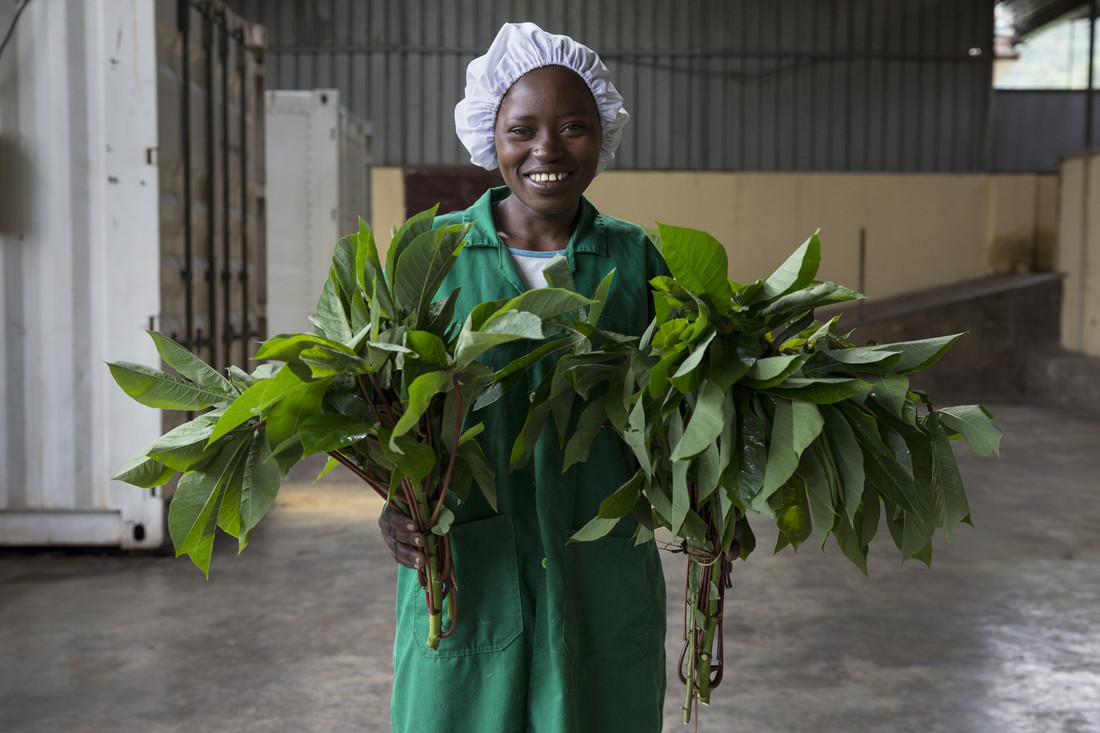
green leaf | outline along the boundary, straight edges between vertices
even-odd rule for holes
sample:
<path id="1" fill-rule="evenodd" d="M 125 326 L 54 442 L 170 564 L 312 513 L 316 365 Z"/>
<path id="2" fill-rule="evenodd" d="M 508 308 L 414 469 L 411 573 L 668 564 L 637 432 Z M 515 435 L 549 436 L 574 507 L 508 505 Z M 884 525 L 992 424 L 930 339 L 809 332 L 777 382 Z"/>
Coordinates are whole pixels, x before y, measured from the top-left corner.
<path id="1" fill-rule="evenodd" d="M 787 317 L 813 310 L 822 306 L 858 299 L 864 297 L 854 291 L 830 282 L 826 282 L 793 291 L 771 302 L 760 311 L 760 315 L 767 316 L 783 314 Z"/>
<path id="2" fill-rule="evenodd" d="M 887 406 L 891 413 L 899 418 L 903 418 L 909 387 L 909 380 L 905 376 L 889 374 L 862 374 L 862 378 L 872 385 L 871 395 Z"/>
<path id="3" fill-rule="evenodd" d="M 329 339 L 342 343 L 348 343 L 354 336 L 355 332 L 341 298 L 339 286 L 339 277 L 334 267 L 329 271 L 329 276 L 323 288 L 314 314 L 310 316 L 310 320 L 319 330 L 319 334 Z"/>
<path id="4" fill-rule="evenodd" d="M 582 528 L 573 534 L 568 542 L 581 541 L 592 541 L 600 539 L 608 535 L 614 528 L 619 523 L 620 519 L 614 518 L 604 518 L 597 516 L 591 520 Z"/>
<path id="5" fill-rule="evenodd" d="M 672 512 L 668 517 L 670 529 L 675 536 L 681 536 L 683 526 L 691 510 L 692 500 L 690 489 L 687 479 L 687 473 L 690 466 L 690 460 L 671 460 L 672 486 Z M 670 444 L 678 444 L 682 441 L 684 428 L 682 419 L 678 410 L 674 410 L 668 417 L 668 439 Z"/>
<path id="6" fill-rule="evenodd" d="M 485 456 L 481 447 L 477 441 L 473 441 L 461 447 L 458 457 L 458 461 L 462 462 L 469 468 L 483 495 L 493 510 L 497 511 L 497 497 L 494 473 Z"/>
<path id="7" fill-rule="evenodd" d="M 452 386 L 451 374 L 447 371 L 434 371 L 419 375 L 408 387 L 408 401 L 404 412 L 393 429 L 393 436 L 389 443 L 389 449 L 400 453 L 401 449 L 395 439 L 405 434 L 415 426 L 428 408 L 433 398 L 438 394 L 448 391 Z"/>
<path id="8" fill-rule="evenodd" d="M 901 356 L 901 351 L 896 351 L 880 348 L 857 347 L 849 349 L 833 349 L 825 350 L 818 352 L 841 365 L 860 367 L 860 371 L 868 371 L 870 366 L 874 366 L 885 370 L 889 370 L 896 365 Z"/>
<path id="9" fill-rule="evenodd" d="M 593 301 L 575 292 L 558 288 L 546 287 L 526 291 L 502 304 L 500 308 L 487 318 L 481 330 L 489 330 L 490 324 L 496 319 L 507 317 L 512 311 L 525 312 L 535 315 L 542 320 L 586 306 L 591 305 Z"/>
<path id="10" fill-rule="evenodd" d="M 759 389 L 766 389 L 778 385 L 800 369 L 809 358 L 809 354 L 791 354 L 757 359 L 748 370 L 743 380 L 744 384 Z"/>
<path id="11" fill-rule="evenodd" d="M 285 366 L 271 379 L 255 382 L 231 403 L 219 419 L 209 439 L 211 444 L 248 420 L 257 417 L 280 401 L 293 395 L 308 391 L 312 385 L 301 380 L 289 366 Z"/>
<path id="12" fill-rule="evenodd" d="M 240 511 L 241 519 L 240 550 L 247 541 L 247 536 L 273 505 L 280 486 L 281 474 L 273 458 L 266 437 L 258 430 L 253 436 L 244 468 L 240 490 Z"/>
<path id="13" fill-rule="evenodd" d="M 429 231 L 431 227 L 438 209 L 438 205 L 419 213 L 410 218 L 397 230 L 392 239 L 389 247 L 385 269 L 386 281 L 393 286 L 397 282 L 396 271 L 399 262 L 405 250 L 422 234 Z"/>
<path id="14" fill-rule="evenodd" d="M 679 284 L 697 298 L 705 299 L 715 307 L 723 308 L 728 306 L 732 293 L 728 280 L 728 257 L 722 245 L 708 233 L 693 229 L 658 224 L 661 252 L 669 269 Z"/>
<path id="15" fill-rule="evenodd" d="M 943 497 L 943 510 L 938 525 L 949 538 L 958 523 L 969 519 L 970 511 L 959 469 L 946 432 L 937 419 L 937 413 L 933 412 L 929 417 L 929 425 L 932 433 L 933 443 L 932 481 Z"/>
<path id="16" fill-rule="evenodd" d="M 322 414 L 312 416 L 303 421 L 299 431 L 305 456 L 340 450 L 367 438 L 375 430 L 375 425 L 362 422 L 341 414 Z"/>
<path id="17" fill-rule="evenodd" d="M 839 497 L 839 480 L 830 458 L 819 439 L 803 452 L 797 472 L 798 476 L 804 480 L 814 525 L 818 535 L 820 545 L 823 549 L 826 541 L 834 525 L 837 513 L 834 508 L 835 502 Z"/>
<path id="18" fill-rule="evenodd" d="M 543 337 L 542 321 L 537 315 L 528 312 L 512 311 L 485 324 L 483 330 L 473 330 L 470 318 L 468 318 L 458 336 L 455 347 L 455 369 L 462 369 L 492 347 L 524 338 L 540 341 Z"/>
<path id="19" fill-rule="evenodd" d="M 778 297 L 789 292 L 803 288 L 810 284 L 816 276 L 820 261 L 820 242 L 816 233 L 793 252 L 789 257 L 774 273 L 764 280 L 762 291 L 763 296 L 769 299 Z"/>
<path id="20" fill-rule="evenodd" d="M 613 493 L 601 502 L 598 513 L 598 518 L 609 519 L 618 519 L 631 513 L 640 494 L 645 479 L 645 475 L 640 469 L 625 483 Z"/>
<path id="21" fill-rule="evenodd" d="M 726 422 L 733 417 L 733 404 L 726 400 L 726 395 L 718 385 L 708 381 L 703 383 L 681 440 L 676 443 L 670 459 L 676 461 L 694 457 L 700 454 L 718 439 Z"/>
<path id="22" fill-rule="evenodd" d="M 108 363 L 111 375 L 126 394 L 141 404 L 158 409 L 196 411 L 221 403 L 228 402 L 231 398 L 226 394 L 192 382 L 143 365 L 124 361 Z"/>
<path id="23" fill-rule="evenodd" d="M 785 489 L 777 498 L 782 498 L 775 510 L 776 525 L 780 531 L 774 553 L 780 550 L 789 543 L 796 550 L 809 537 L 812 532 L 811 512 L 805 487 L 800 480 L 788 485 Z"/>
<path id="24" fill-rule="evenodd" d="M 373 234 L 365 222 L 360 218 L 359 232 L 356 239 L 357 250 L 356 254 L 357 278 L 361 272 L 360 286 L 372 299 L 372 318 L 379 317 L 384 313 L 387 317 L 392 318 L 394 314 L 393 298 L 386 280 Z"/>
<path id="25" fill-rule="evenodd" d="M 214 456 L 215 450 L 208 450 L 208 441 L 218 416 L 201 415 L 167 432 L 148 447 L 146 454 L 152 458 L 175 471 L 188 471 L 204 459 L 208 460 Z"/>
<path id="26" fill-rule="evenodd" d="M 999 454 L 999 445 L 1003 432 L 993 424 L 994 415 L 981 405 L 965 405 L 937 409 L 936 413 L 944 426 L 953 431 L 959 433 L 973 452 L 979 455 Z"/>
<path id="27" fill-rule="evenodd" d="M 331 385 L 331 380 L 320 380 L 308 384 L 306 389 L 292 393 L 270 407 L 265 419 L 264 431 L 268 437 L 270 445 L 278 446 L 293 438 L 297 438 L 304 421 L 321 413 L 323 397 Z"/>
<path id="28" fill-rule="evenodd" d="M 452 225 L 424 232 L 416 236 L 404 250 L 396 264 L 394 279 L 391 283 L 396 304 L 410 314 L 417 314 L 413 326 L 419 327 L 426 323 L 429 315 L 427 308 L 462 247 L 461 239 L 470 225 Z"/>
<path id="29" fill-rule="evenodd" d="M 868 575 L 867 558 L 867 546 L 860 543 L 859 539 L 855 531 L 843 517 L 838 516 L 834 522 L 833 533 L 836 543 L 844 555 L 866 575 Z"/>
<path id="30" fill-rule="evenodd" d="M 601 282 L 592 298 L 593 302 L 589 309 L 588 318 L 590 323 L 598 327 L 600 318 L 609 295 L 610 288 L 616 271 L 613 269 L 606 274 Z"/>
<path id="31" fill-rule="evenodd" d="M 859 378 L 801 378 L 791 377 L 766 391 L 771 394 L 793 400 L 823 404 L 829 404 L 839 402 L 867 392 L 871 389 L 871 384 Z"/>
<path id="32" fill-rule="evenodd" d="M 385 434 L 381 433 L 381 448 L 385 454 L 414 485 L 414 491 L 419 491 L 419 482 L 429 475 L 436 464 L 435 452 L 431 446 L 418 440 L 414 435 L 391 435 L 389 440 L 385 440 Z"/>
<path id="33" fill-rule="evenodd" d="M 164 362 L 188 379 L 231 397 L 237 395 L 238 391 L 231 382 L 184 347 L 173 340 L 156 331 L 147 330 Z"/>
<path id="34" fill-rule="evenodd" d="M 288 335 L 284 334 L 272 338 L 262 344 L 256 354 L 256 359 L 281 361 L 289 363 L 300 362 L 302 352 L 318 346 L 323 346 L 337 352 L 352 356 L 356 355 L 354 350 L 342 343 L 313 334 L 298 334 Z"/>
<path id="35" fill-rule="evenodd" d="M 129 459 L 123 466 L 118 469 L 112 477 L 112 480 L 119 480 L 141 488 L 152 488 L 166 484 L 175 475 L 176 471 L 147 456 L 145 449 Z"/>
<path id="36" fill-rule="evenodd" d="M 862 450 L 851 426 L 840 413 L 833 409 L 821 410 L 824 423 L 823 434 L 831 451 L 840 481 L 846 518 L 854 526 L 856 514 L 859 510 L 864 491 L 865 477 Z"/>
<path id="37" fill-rule="evenodd" d="M 215 528 L 217 524 L 220 504 L 223 493 L 237 471 L 242 470 L 242 460 L 250 435 L 243 434 L 226 443 L 212 461 L 201 470 L 186 474 L 180 481 L 169 508 L 168 526 L 177 555 L 188 554 L 193 562 L 209 578 L 209 566 Z"/>
<path id="38" fill-rule="evenodd" d="M 405 346 L 415 353 L 415 361 L 419 362 L 418 366 L 425 365 L 447 366 L 450 361 L 450 357 L 442 340 L 436 335 L 427 331 L 411 330 L 405 334 Z M 407 365 L 409 358 L 403 359 L 403 364 Z"/>
<path id="39" fill-rule="evenodd" d="M 901 374 L 911 372 L 927 368 L 939 360 L 962 334 L 953 335 L 906 342 L 902 342 L 866 347 L 867 349 L 891 352 L 900 352 L 899 360 L 893 367 L 893 372 Z"/>
<path id="40" fill-rule="evenodd" d="M 768 510 L 767 500 L 790 479 L 798 466 L 802 453 L 819 435 L 824 423 L 817 406 L 809 403 L 794 402 L 784 399 L 777 399 L 763 486 L 753 501 L 753 509 L 766 514 Z"/>
<path id="41" fill-rule="evenodd" d="M 564 449 L 563 472 L 576 463 L 588 460 L 590 450 L 595 437 L 603 427 L 607 418 L 605 408 L 605 395 L 596 398 L 586 406 L 579 417 L 573 433 Z"/>

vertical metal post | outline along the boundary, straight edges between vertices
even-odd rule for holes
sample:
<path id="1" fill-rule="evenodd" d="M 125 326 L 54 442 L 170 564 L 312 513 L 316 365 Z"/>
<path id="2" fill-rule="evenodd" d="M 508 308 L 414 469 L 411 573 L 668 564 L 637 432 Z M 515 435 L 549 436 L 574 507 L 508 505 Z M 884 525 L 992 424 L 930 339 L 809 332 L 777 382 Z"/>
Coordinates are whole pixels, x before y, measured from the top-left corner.
<path id="1" fill-rule="evenodd" d="M 866 227 L 860 227 L 859 244 L 858 283 L 858 293 L 865 295 L 866 277 Z M 858 317 L 859 322 L 863 323 L 864 317 L 864 300 L 860 299 L 857 303 Z"/>
<path id="2" fill-rule="evenodd" d="M 1087 86 L 1085 96 L 1085 123 L 1081 218 L 1081 235 L 1079 265 L 1078 292 L 1079 311 L 1077 340 L 1080 350 L 1084 351 L 1087 315 L 1086 306 L 1089 261 L 1088 252 L 1090 219 L 1089 208 L 1094 115 L 1094 72 L 1097 4 L 1097 0 L 1089 0 L 1089 34 Z"/>
<path id="3" fill-rule="evenodd" d="M 241 225 L 240 233 L 241 241 L 240 255 L 241 261 L 239 276 L 241 287 L 242 324 L 239 336 L 242 342 L 243 357 L 246 361 L 248 357 L 248 341 L 252 337 L 250 317 L 252 315 L 249 288 L 249 266 L 251 262 L 249 254 L 249 211 L 248 204 L 250 185 L 248 170 L 248 93 L 247 54 L 251 52 L 245 41 L 245 27 L 241 26 L 232 34 L 236 42 L 237 70 L 239 81 L 240 178 L 241 184 L 240 217 Z M 243 360 L 241 366 L 246 365 Z"/>
<path id="4" fill-rule="evenodd" d="M 187 0 L 177 0 L 177 26 L 181 35 L 182 51 L 182 81 L 180 93 L 183 193 L 184 270 L 181 274 L 184 281 L 184 308 L 185 332 L 183 342 L 188 349 L 195 349 L 193 289 L 194 281 L 192 210 L 192 186 L 190 104 L 191 72 L 190 35 L 190 8 Z"/>
<path id="5" fill-rule="evenodd" d="M 217 309 L 216 264 L 217 257 L 216 248 L 216 169 L 217 161 L 215 151 L 215 48 L 213 40 L 213 22 L 208 8 L 202 13 L 203 45 L 205 57 L 205 95 L 206 99 L 205 112 L 206 218 L 206 259 L 205 278 L 207 285 L 207 312 L 206 317 L 208 332 L 205 343 L 210 364 L 219 364 L 215 326 Z"/>
<path id="6" fill-rule="evenodd" d="M 233 267 L 230 204 L 231 165 L 229 112 L 228 37 L 227 19 L 224 10 L 220 9 L 215 16 L 216 24 L 218 56 L 220 61 L 221 140 L 222 176 L 222 204 L 221 209 L 223 258 L 220 276 L 223 294 L 222 301 L 222 357 L 226 364 L 236 363 L 233 357 L 232 348 L 235 335 L 233 326 L 232 301 L 232 271 Z M 241 357 L 240 365 L 245 365 L 245 358 Z"/>

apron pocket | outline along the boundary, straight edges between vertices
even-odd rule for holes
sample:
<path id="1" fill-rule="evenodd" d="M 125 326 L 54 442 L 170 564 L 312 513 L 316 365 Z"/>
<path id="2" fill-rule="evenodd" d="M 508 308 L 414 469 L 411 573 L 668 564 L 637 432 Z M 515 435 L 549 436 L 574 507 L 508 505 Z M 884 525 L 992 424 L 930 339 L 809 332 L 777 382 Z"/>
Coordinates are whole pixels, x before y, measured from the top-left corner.
<path id="1" fill-rule="evenodd" d="M 428 613 L 423 590 L 415 586 L 414 621 L 409 630 L 425 658 L 456 657 L 499 651 L 511 644 L 524 631 L 519 589 L 519 577 L 512 518 L 507 515 L 497 515 L 488 519 L 452 526 L 450 533 L 457 587 L 457 624 L 453 635 L 440 640 L 438 651 L 427 649 Z M 449 626 L 448 605 L 444 601 L 443 629 Z"/>
<path id="2" fill-rule="evenodd" d="M 606 537 L 597 541 L 569 543 L 565 548 L 564 643 L 573 662 L 579 664 L 607 664 L 626 666 L 639 660 L 653 645 L 652 637 L 656 632 L 655 613 L 664 613 L 664 607 L 655 610 L 654 583 L 663 585 L 664 579 L 653 546 L 636 547 L 633 538 Z"/>

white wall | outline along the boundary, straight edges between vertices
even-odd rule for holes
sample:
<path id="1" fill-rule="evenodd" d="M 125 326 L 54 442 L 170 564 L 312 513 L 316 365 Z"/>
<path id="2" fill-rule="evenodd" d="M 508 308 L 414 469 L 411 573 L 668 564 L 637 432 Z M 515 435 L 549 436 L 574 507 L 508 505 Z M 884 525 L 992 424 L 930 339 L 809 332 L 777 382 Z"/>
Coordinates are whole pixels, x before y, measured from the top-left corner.
<path id="1" fill-rule="evenodd" d="M 1058 269 L 1065 273 L 1062 319 L 1062 344 L 1068 350 L 1100 358 L 1100 154 L 1094 153 L 1089 159 L 1082 154 L 1062 161 L 1060 172 L 1060 196 L 1058 242 Z"/>

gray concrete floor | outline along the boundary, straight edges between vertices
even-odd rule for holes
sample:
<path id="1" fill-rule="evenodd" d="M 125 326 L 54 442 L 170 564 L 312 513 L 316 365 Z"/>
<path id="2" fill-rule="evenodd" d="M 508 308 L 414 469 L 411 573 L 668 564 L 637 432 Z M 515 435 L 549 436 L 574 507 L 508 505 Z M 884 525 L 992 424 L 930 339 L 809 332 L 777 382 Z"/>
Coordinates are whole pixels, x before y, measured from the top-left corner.
<path id="1" fill-rule="evenodd" d="M 760 551 L 737 567 L 727 611 L 727 672 L 711 706 L 702 710 L 698 730 L 713 733 L 857 732 L 998 733 L 1100 733 L 1100 422 L 1030 405 L 994 405 L 1006 433 L 1000 459 L 959 454 L 976 524 L 937 542 L 932 571 L 915 562 L 899 564 L 885 531 L 872 551 L 870 579 L 859 573 L 832 547 L 768 555 L 775 532 L 758 523 Z M 388 731 L 394 569 L 373 522 L 380 504 L 357 486 L 328 481 L 287 485 L 245 554 L 235 557 L 233 541 L 218 544 L 210 582 L 185 559 L 105 553 L 0 553 L 0 732 L 63 733 L 214 731 Z M 681 556 L 668 554 L 670 681 L 665 730 L 682 730 L 673 664 L 679 651 Z"/>

